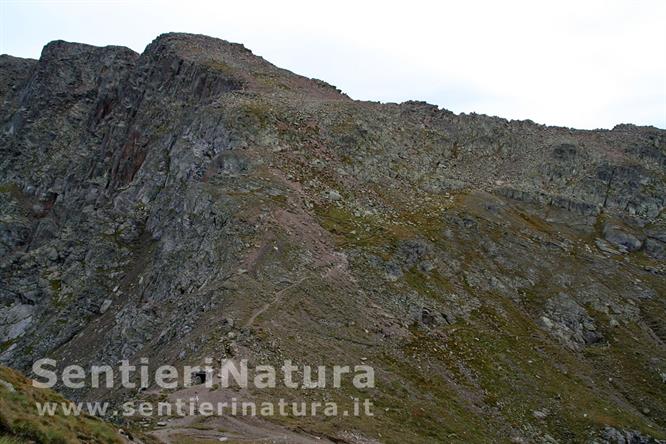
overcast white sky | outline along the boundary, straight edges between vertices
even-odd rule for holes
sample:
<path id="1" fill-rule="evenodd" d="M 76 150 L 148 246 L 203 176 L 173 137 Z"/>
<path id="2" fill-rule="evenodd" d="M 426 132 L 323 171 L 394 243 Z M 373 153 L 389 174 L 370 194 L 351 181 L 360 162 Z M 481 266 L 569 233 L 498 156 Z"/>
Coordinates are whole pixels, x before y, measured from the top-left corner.
<path id="1" fill-rule="evenodd" d="M 176 31 L 199 33 L 239 42 L 278 66 L 332 83 L 356 99 L 398 102 L 411 99 L 428 101 L 455 112 L 472 112 L 580 128 L 610 128 L 623 121 L 666 128 L 666 0 L 600 1 L 591 0 L 415 1 L 269 1 L 247 0 L 219 1 L 28 1 L 0 0 L 0 53 L 37 59 L 44 44 L 56 39 L 102 45 L 113 44 L 127 46 L 139 52 L 161 32 Z"/>

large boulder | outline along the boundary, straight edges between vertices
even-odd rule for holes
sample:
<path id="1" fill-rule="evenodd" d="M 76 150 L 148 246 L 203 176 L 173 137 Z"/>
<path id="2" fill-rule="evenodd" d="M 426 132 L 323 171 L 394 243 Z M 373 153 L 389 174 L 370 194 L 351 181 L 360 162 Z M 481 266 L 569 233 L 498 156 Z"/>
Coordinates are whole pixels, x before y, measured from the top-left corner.
<path id="1" fill-rule="evenodd" d="M 621 252 L 631 252 L 639 250 L 643 247 L 644 240 L 617 225 L 606 225 L 603 232 L 605 240 L 617 247 Z"/>

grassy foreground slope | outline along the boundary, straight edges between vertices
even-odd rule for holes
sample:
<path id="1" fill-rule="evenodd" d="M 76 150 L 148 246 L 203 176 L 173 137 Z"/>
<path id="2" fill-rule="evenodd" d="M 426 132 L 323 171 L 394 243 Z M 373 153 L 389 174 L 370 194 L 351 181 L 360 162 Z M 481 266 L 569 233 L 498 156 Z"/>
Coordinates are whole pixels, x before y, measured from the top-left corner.
<path id="1" fill-rule="evenodd" d="M 66 416 L 61 413 L 51 416 L 40 416 L 37 410 L 36 403 L 56 402 L 68 402 L 65 398 L 51 390 L 34 388 L 30 380 L 17 372 L 6 367 L 0 367 L 0 444 L 33 442 L 48 443 L 119 443 L 126 442 L 114 426 L 94 417 L 86 415 L 76 416 Z"/>

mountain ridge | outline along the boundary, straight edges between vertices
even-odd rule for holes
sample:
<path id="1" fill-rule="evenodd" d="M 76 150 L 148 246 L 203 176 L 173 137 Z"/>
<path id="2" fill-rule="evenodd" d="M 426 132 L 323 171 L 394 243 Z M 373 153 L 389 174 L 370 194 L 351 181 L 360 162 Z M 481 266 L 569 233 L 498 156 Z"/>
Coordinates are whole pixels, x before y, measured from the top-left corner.
<path id="1" fill-rule="evenodd" d="M 265 61 L 264 57 L 253 54 L 251 50 L 247 48 L 241 43 L 236 43 L 222 39 L 201 34 L 195 34 L 183 32 L 169 32 L 161 34 L 145 48 L 143 52 L 139 53 L 125 46 L 111 45 L 99 46 L 62 40 L 55 40 L 46 45 L 43 49 L 47 49 L 51 45 L 75 46 L 87 47 L 91 49 L 102 49 L 111 50 L 116 49 L 124 52 L 129 51 L 139 56 L 150 50 L 151 46 L 154 46 L 170 42 L 191 43 L 200 42 L 217 43 L 230 48 L 235 48 L 240 52 L 245 52 L 260 60 Z M 572 127 L 552 125 L 545 123 L 536 123 L 529 119 L 507 119 L 500 116 L 481 114 L 474 112 L 468 113 L 460 113 L 460 115 L 479 115 L 506 120 L 508 122 L 521 122 L 534 123 L 535 125 L 574 130 L 577 131 L 598 131 L 631 130 L 631 128 L 640 128 L 648 130 L 659 130 L 660 128 L 650 125 L 638 125 L 630 123 L 617 123 L 611 128 L 581 129 Z M 13 56 L 8 54 L 0 54 L 0 57 L 8 58 L 26 61 L 37 61 L 40 59 Z M 419 100 L 408 100 L 401 103 L 420 103 L 429 106 L 437 106 L 441 111 L 450 112 L 444 108 Z M 398 102 L 383 102 L 367 100 L 365 102 L 373 103 L 394 104 Z M 284 72 L 293 73 L 289 70 L 278 68 L 266 61 L 266 63 Z M 321 82 L 321 80 L 312 78 L 316 82 Z M 335 86 L 329 85 L 332 89 L 337 89 Z"/>
<path id="2" fill-rule="evenodd" d="M 0 362 L 27 372 L 35 360 L 48 355 L 62 363 L 112 363 L 122 359 L 197 364 L 210 355 L 260 362 L 368 362 L 382 375 L 377 391 L 368 393 L 384 413 L 377 418 L 281 420 L 286 426 L 349 442 L 572 442 L 621 442 L 616 436 L 665 439 L 666 406 L 661 375 L 666 373 L 665 288 L 666 223 L 664 219 L 666 130 L 622 124 L 611 130 L 576 130 L 472 114 L 456 114 L 422 102 L 387 104 L 354 101 L 330 85 L 279 69 L 239 45 L 199 35 L 167 34 L 158 37 L 141 55 L 123 47 L 95 47 L 57 41 L 46 46 L 39 61 L 0 57 L 0 170 L 0 302 Z M 63 391 L 74 399 L 131 399 L 142 395 L 120 390 Z M 358 394 L 347 389 L 330 394 L 335 400 Z"/>

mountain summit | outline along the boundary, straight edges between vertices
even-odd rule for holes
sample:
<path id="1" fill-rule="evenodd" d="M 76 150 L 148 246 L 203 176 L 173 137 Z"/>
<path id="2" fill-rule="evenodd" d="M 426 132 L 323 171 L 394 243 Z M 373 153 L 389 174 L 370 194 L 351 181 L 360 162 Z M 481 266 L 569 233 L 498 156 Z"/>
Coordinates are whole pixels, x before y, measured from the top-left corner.
<path id="1" fill-rule="evenodd" d="M 351 398 L 371 398 L 376 409 L 373 417 L 293 418 L 224 423 L 239 438 L 264 439 L 288 432 L 288 442 L 546 442 L 647 443 L 666 439 L 666 130 L 622 124 L 611 130 L 584 131 L 479 115 L 458 115 L 422 102 L 391 103 L 356 102 L 331 85 L 278 68 L 240 45 L 200 35 L 167 34 L 157 37 L 141 55 L 122 47 L 99 47 L 58 41 L 47 44 L 39 60 L 0 57 L 0 362 L 29 374 L 36 360 L 47 357 L 57 360 L 59 370 L 72 363 L 85 366 L 149 359 L 154 364 L 203 365 L 206 357 L 275 364 L 290 360 L 299 365 L 368 365 L 375 369 L 375 388 L 364 390 L 345 386 L 330 390 L 276 388 L 269 396 L 347 401 Z M 74 399 L 121 401 L 175 396 L 182 392 L 93 388 L 78 390 L 59 387 Z M 265 399 L 262 390 L 210 390 L 209 398 Z M 190 436 L 196 428 L 176 421 L 154 435 L 165 442 L 178 442 L 176 432 Z M 197 430 L 223 428 L 206 417 Z"/>

